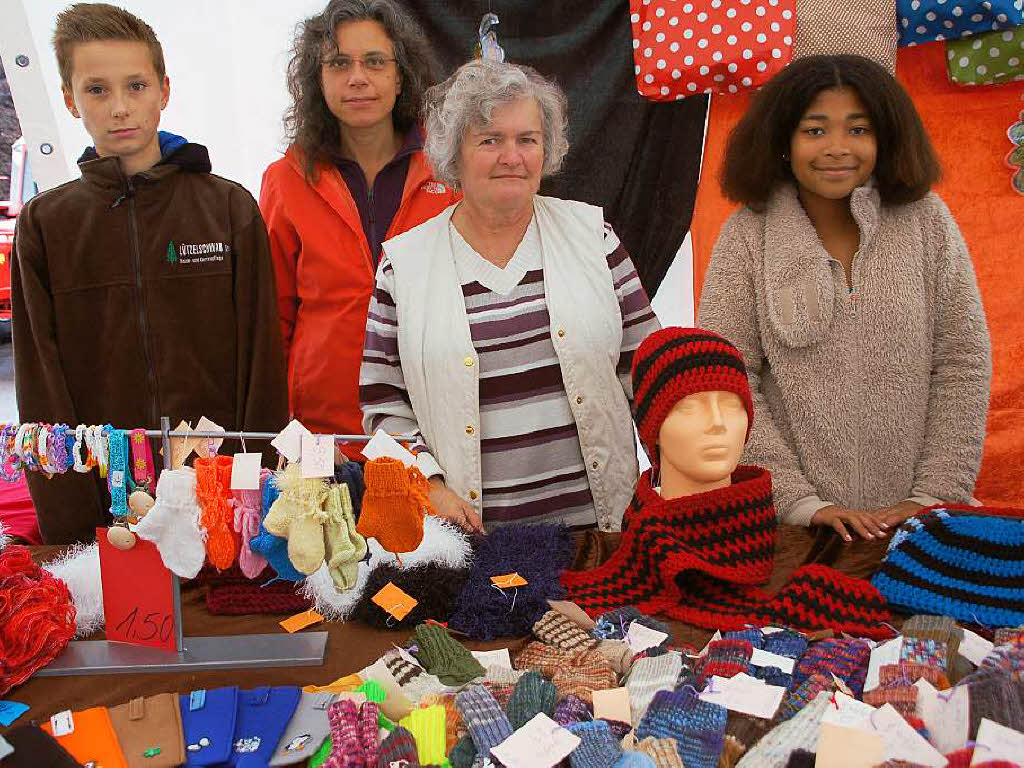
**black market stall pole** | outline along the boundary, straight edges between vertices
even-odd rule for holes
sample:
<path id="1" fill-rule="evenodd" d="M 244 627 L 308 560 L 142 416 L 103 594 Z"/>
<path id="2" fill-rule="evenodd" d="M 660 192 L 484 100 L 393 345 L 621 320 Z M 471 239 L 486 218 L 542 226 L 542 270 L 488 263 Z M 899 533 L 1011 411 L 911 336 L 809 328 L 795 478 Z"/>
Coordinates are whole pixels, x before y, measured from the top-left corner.
<path id="1" fill-rule="evenodd" d="M 298 666 L 317 666 L 323 664 L 328 633 L 324 631 L 287 633 L 258 634 L 239 636 L 184 636 L 179 578 L 172 573 L 173 611 L 177 651 L 166 650 L 111 641 L 74 641 L 50 664 L 35 673 L 39 677 L 106 674 L 188 672 L 223 669 Z M 145 430 L 148 437 L 161 438 L 164 470 L 171 469 L 171 438 L 232 439 L 273 440 L 278 433 L 258 432 L 217 432 L 171 431 L 169 417 L 161 417 L 160 430 Z M 331 435 L 334 442 L 368 442 L 372 436 L 363 435 Z M 398 442 L 414 442 L 414 437 L 394 437 Z"/>

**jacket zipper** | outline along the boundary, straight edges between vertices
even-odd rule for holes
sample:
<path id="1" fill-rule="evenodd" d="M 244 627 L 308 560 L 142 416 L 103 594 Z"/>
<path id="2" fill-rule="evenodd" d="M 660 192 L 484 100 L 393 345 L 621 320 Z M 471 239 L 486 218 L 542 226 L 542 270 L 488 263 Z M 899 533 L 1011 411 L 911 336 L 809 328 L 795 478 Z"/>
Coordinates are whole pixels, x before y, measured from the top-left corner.
<path id="1" fill-rule="evenodd" d="M 375 266 L 379 260 L 373 251 L 373 244 L 372 240 L 376 240 L 376 225 L 374 203 L 374 185 L 368 189 L 368 203 L 369 225 L 371 242 L 368 242 L 371 264 Z M 374 267 L 374 275 L 376 271 Z"/>
<path id="2" fill-rule="evenodd" d="M 139 326 L 150 394 L 150 413 L 151 425 L 155 428 L 159 423 L 159 408 L 157 400 L 157 390 L 155 373 L 153 365 L 143 280 L 136 210 L 135 187 L 130 177 L 128 177 L 126 195 L 129 205 L 129 211 L 132 247 L 134 261 L 139 315 Z"/>
<path id="3" fill-rule="evenodd" d="M 860 415 L 863 411 L 863 392 L 864 386 L 862 364 L 862 351 L 861 338 L 858 327 L 859 315 L 857 306 L 858 298 L 856 288 L 855 270 L 859 253 L 859 249 L 852 257 L 850 274 L 849 297 L 854 327 L 854 335 L 856 340 L 855 357 L 858 375 L 857 382 L 857 398 L 861 405 L 857 410 L 857 423 L 855 433 L 855 451 L 854 455 L 855 469 L 855 508 L 860 508 L 862 504 L 862 476 L 861 443 L 863 420 Z"/>

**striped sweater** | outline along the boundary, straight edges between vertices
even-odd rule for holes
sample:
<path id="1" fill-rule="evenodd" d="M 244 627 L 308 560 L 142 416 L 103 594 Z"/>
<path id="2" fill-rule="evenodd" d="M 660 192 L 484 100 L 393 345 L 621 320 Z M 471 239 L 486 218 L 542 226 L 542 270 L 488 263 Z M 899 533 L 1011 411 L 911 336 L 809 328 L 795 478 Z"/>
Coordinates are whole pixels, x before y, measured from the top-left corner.
<path id="1" fill-rule="evenodd" d="M 558 360 L 550 335 L 550 322 L 544 294 L 542 250 L 535 222 L 531 224 L 512 258 L 504 268 L 497 267 L 475 252 L 452 225 L 449 229 L 473 344 L 479 358 L 479 395 L 483 517 L 488 526 L 521 521 L 557 521 L 572 525 L 594 525 L 596 517 L 574 418 L 567 399 Z M 398 317 L 394 299 L 393 270 L 384 256 L 369 310 L 360 387 L 361 406 L 372 430 L 398 431 L 388 418 L 415 419 L 404 383 L 398 345 Z M 659 325 L 630 258 L 611 229 L 606 227 L 605 250 L 622 317 L 623 333 L 617 376 L 629 398 L 632 354 L 641 341 Z M 415 447 L 429 451 L 422 443 Z"/>

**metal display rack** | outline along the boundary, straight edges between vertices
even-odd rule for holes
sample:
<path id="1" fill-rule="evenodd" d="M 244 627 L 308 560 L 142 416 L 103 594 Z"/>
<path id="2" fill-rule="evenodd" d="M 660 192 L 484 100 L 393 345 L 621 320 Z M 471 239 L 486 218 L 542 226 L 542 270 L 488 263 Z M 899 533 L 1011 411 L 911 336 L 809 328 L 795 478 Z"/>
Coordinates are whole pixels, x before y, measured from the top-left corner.
<path id="1" fill-rule="evenodd" d="M 102 674 L 187 672 L 224 669 L 323 665 L 328 633 L 324 631 L 315 632 L 212 636 L 183 636 L 180 585 L 178 577 L 172 574 L 174 632 L 178 651 L 160 649 L 107 640 L 87 641 L 74 641 L 51 663 L 34 674 L 39 677 Z M 271 440 L 277 437 L 277 433 L 246 432 L 171 432 L 169 417 L 162 417 L 160 430 L 146 430 L 147 436 L 161 438 L 163 450 L 163 469 L 171 469 L 171 438 L 236 439 Z M 332 435 L 334 442 L 366 442 L 372 438 L 366 435 Z M 411 438 L 395 438 L 401 441 Z"/>

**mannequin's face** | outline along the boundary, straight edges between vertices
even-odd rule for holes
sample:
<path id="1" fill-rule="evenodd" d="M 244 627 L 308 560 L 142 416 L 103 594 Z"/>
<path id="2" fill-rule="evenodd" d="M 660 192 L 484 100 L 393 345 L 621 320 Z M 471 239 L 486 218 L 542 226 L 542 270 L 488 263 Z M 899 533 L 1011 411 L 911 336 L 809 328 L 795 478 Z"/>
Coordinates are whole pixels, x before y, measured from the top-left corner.
<path id="1" fill-rule="evenodd" d="M 721 391 L 706 391 L 687 396 L 678 402 L 669 413 L 659 431 L 659 449 L 663 498 L 670 498 L 708 491 L 727 486 L 731 483 L 731 474 L 739 462 L 743 451 L 748 421 L 747 413 L 739 396 L 731 392 Z"/>

